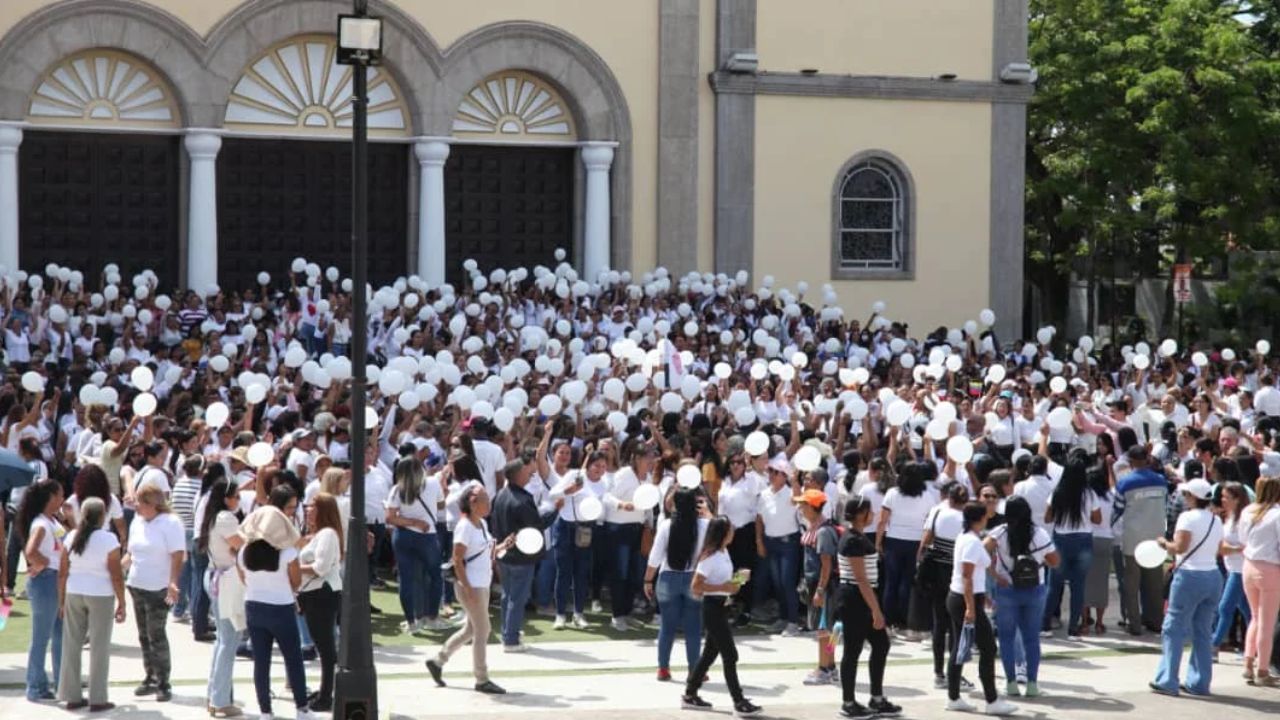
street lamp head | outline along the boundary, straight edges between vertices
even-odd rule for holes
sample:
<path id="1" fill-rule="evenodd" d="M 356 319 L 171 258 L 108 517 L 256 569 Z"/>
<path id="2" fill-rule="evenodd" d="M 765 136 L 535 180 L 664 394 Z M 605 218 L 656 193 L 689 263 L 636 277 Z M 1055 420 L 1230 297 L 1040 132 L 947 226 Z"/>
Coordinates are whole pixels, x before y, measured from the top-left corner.
<path id="1" fill-rule="evenodd" d="M 340 64 L 350 64 L 375 65 L 380 62 L 382 55 L 382 18 L 358 15 L 338 15 L 338 44 L 336 62 Z"/>

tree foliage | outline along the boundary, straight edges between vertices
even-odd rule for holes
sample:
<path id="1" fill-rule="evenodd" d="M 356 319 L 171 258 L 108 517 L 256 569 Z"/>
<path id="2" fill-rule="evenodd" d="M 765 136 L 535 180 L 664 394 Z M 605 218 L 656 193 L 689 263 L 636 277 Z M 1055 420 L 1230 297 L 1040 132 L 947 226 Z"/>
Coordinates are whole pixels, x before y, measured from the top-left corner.
<path id="1" fill-rule="evenodd" d="M 1065 275 L 1081 256 L 1113 263 L 1118 257 L 1142 259 L 1148 270 L 1164 269 L 1175 256 L 1190 261 L 1221 256 L 1230 245 L 1264 249 L 1280 247 L 1280 196 L 1276 184 L 1280 160 L 1280 60 L 1276 51 L 1280 30 L 1280 0 L 1254 2 L 1215 0 L 1031 0 L 1030 57 L 1041 76 L 1028 115 L 1027 178 L 1028 276 L 1047 293 L 1049 315 L 1060 317 L 1065 311 Z"/>

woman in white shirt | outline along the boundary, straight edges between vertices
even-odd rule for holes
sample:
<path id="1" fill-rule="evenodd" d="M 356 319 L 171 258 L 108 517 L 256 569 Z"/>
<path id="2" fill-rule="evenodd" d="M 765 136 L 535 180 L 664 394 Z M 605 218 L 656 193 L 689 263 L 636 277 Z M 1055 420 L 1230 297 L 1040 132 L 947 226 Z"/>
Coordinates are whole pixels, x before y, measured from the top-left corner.
<path id="1" fill-rule="evenodd" d="M 629 463 L 610 476 L 604 499 L 606 546 L 609 550 L 609 562 L 605 563 L 611 581 L 610 585 L 612 624 L 616 631 L 630 630 L 628 619 L 634 607 L 635 597 L 642 574 L 639 548 L 645 512 L 634 505 L 634 494 L 641 484 L 649 484 L 656 450 L 642 444 L 638 438 L 628 440 L 623 449 Z"/>
<path id="2" fill-rule="evenodd" d="M 931 609 L 932 624 L 931 633 L 935 687 L 945 683 L 945 654 L 950 623 L 946 602 L 949 592 L 949 581 L 954 561 L 954 544 L 963 531 L 963 509 L 969 499 L 968 491 L 964 485 L 953 481 L 944 486 L 946 500 L 931 509 L 924 521 L 924 534 L 917 557 L 918 571 L 917 578 L 922 597 Z"/>
<path id="3" fill-rule="evenodd" d="M 1062 559 L 1061 565 L 1051 573 L 1050 592 L 1046 607 L 1043 629 L 1049 630 L 1051 617 L 1057 613 L 1067 584 L 1071 587 L 1069 620 L 1066 626 L 1068 639 L 1081 639 L 1081 621 L 1085 600 L 1085 582 L 1094 559 L 1093 548 L 1093 525 L 1101 521 L 1101 511 L 1097 506 L 1097 499 L 1087 480 L 1087 466 L 1083 458 L 1074 453 L 1064 467 L 1062 475 L 1051 496 L 1044 517 L 1046 525 L 1053 528 L 1053 542 Z"/>
<path id="4" fill-rule="evenodd" d="M 891 628 L 902 629 L 907 625 L 909 601 L 916 570 L 916 561 L 924 531 L 924 519 L 932 507 L 938 503 L 938 494 L 927 486 L 931 468 L 925 463 L 907 463 L 897 477 L 898 483 L 885 494 L 876 535 L 877 554 L 883 559 L 885 579 L 883 587 L 883 606 L 886 611 L 886 619 Z"/>
<path id="5" fill-rule="evenodd" d="M 1177 556 L 1162 629 L 1162 655 L 1154 680 L 1148 685 L 1156 694 L 1177 695 L 1179 691 L 1195 696 L 1208 696 L 1210 691 L 1213 648 L 1211 644 L 1214 620 L 1224 581 L 1217 567 L 1217 557 L 1223 534 L 1223 525 L 1210 509 L 1213 488 L 1208 481 L 1198 478 L 1182 484 L 1179 488 L 1189 509 L 1179 515 L 1172 540 L 1156 538 L 1163 548 Z M 1186 681 L 1179 684 L 1179 673 L 1184 644 L 1189 640 L 1193 644 Z"/>
<path id="6" fill-rule="evenodd" d="M 472 647 L 472 663 L 476 691 L 485 694 L 497 695 L 505 694 L 505 690 L 489 679 L 486 656 L 486 648 L 490 632 L 489 599 L 493 576 L 493 560 L 496 552 L 504 551 L 514 544 L 514 534 L 495 547 L 493 539 L 488 533 L 485 522 L 491 508 L 490 499 L 482 484 L 469 485 L 459 500 L 459 508 L 462 515 L 455 529 L 451 554 L 455 577 L 456 594 L 466 611 L 465 625 L 449 638 L 436 656 L 426 661 L 426 666 L 437 686 L 444 687 L 443 668 L 454 654 L 469 642 Z"/>
<path id="7" fill-rule="evenodd" d="M 690 670 L 682 699 L 682 708 L 707 711 L 712 705 L 698 695 L 703 679 L 717 658 L 721 659 L 725 682 L 732 699 L 736 717 L 758 715 L 763 710 L 744 697 L 737 673 L 738 653 L 734 642 L 729 615 L 730 597 L 740 588 L 742 581 L 734 575 L 734 567 L 728 550 L 735 532 L 728 518 L 721 516 L 710 519 L 707 527 L 704 545 L 694 572 L 691 591 L 694 597 L 701 597 L 703 624 L 708 634 L 698 661 Z"/>
<path id="8" fill-rule="evenodd" d="M 123 562 L 128 574 L 126 582 L 132 599 L 146 677 L 134 692 L 135 696 L 155 695 L 157 702 L 168 702 L 172 697 L 170 683 L 171 660 L 166 628 L 169 609 L 178 599 L 180 574 L 186 553 L 186 539 L 181 520 L 171 512 L 161 488 L 155 485 L 147 485 L 136 494 L 136 512 L 128 536 L 127 554 Z"/>
<path id="9" fill-rule="evenodd" d="M 68 711 L 88 707 L 91 712 L 109 711 L 115 707 L 108 700 L 108 686 L 112 621 L 122 624 L 127 616 L 119 539 L 114 533 L 103 528 L 107 508 L 99 498 L 88 498 L 81 508 L 81 518 L 77 529 L 68 534 L 63 550 L 59 583 L 60 608 L 63 618 L 63 646 L 70 649 L 60 669 L 59 696 Z M 85 701 L 81 682 L 81 652 L 87 638 L 90 646 L 89 697 Z"/>
<path id="10" fill-rule="evenodd" d="M 1227 574 L 1221 599 L 1218 605 L 1218 617 L 1212 643 L 1216 657 L 1217 649 L 1223 642 L 1234 623 L 1237 611 L 1241 614 L 1246 628 L 1251 622 L 1250 609 L 1244 592 L 1243 571 L 1246 560 L 1243 554 L 1244 542 L 1240 534 L 1242 514 L 1249 501 L 1245 486 L 1237 482 L 1228 482 L 1221 486 L 1219 512 L 1222 518 L 1224 531 L 1223 540 L 1219 552 Z"/>
<path id="11" fill-rule="evenodd" d="M 584 612 L 588 591 L 588 578 L 592 563 L 592 552 L 599 529 L 596 525 L 597 517 L 590 517 L 588 510 L 594 505 L 601 508 L 606 489 L 605 474 L 607 470 L 607 461 L 603 453 L 598 451 L 587 454 L 580 470 L 566 473 L 550 493 L 550 499 L 559 506 L 557 518 L 552 528 L 552 548 L 556 563 L 555 595 L 556 615 L 553 627 L 559 629 L 566 627 L 571 591 L 572 589 L 573 626 L 581 630 L 589 627 Z"/>
<path id="12" fill-rule="evenodd" d="M 61 485 L 56 480 L 43 479 L 29 486 L 24 494 L 15 519 L 15 531 L 25 539 L 25 558 L 28 572 L 27 591 L 30 600 L 32 636 L 28 654 L 26 674 L 26 698 L 33 702 L 55 699 L 53 683 L 59 678 L 62 646 L 62 620 L 58 613 L 58 582 L 65 529 L 60 518 L 63 496 Z M 53 684 L 45 670 L 45 657 L 51 645 Z"/>
<path id="13" fill-rule="evenodd" d="M 673 494 L 673 514 L 659 524 L 648 558 L 644 589 L 648 599 L 659 603 L 662 611 L 658 637 L 658 681 L 669 681 L 671 677 L 669 667 L 671 654 L 678 628 L 684 632 L 687 666 L 693 668 L 698 660 L 702 626 L 700 600 L 694 597 L 691 590 L 695 566 L 702 547 L 709 519 L 701 517 L 697 491 L 681 487 Z"/>
<path id="14" fill-rule="evenodd" d="M 214 614 L 216 618 L 216 637 L 213 649 L 206 704 L 213 717 L 234 717 L 240 714 L 240 709 L 232 703 L 232 680 L 236 651 L 246 626 L 243 582 L 236 568 L 236 554 L 244 543 L 239 531 L 240 519 L 237 514 L 240 503 L 240 494 L 237 484 L 224 477 L 211 484 L 200 519 L 200 531 L 196 546 L 196 552 L 206 553 L 212 570 L 209 587 L 214 600 Z"/>
<path id="15" fill-rule="evenodd" d="M 1243 574 L 1245 592 L 1248 598 L 1252 616 L 1246 636 L 1245 659 L 1246 674 L 1253 670 L 1253 682 L 1260 685 L 1275 686 L 1280 683 L 1268 670 L 1277 615 L 1280 610 L 1280 478 L 1262 477 L 1255 486 L 1257 500 L 1242 512 L 1240 534 L 1245 546 L 1244 552 L 1245 562 Z"/>
<path id="16" fill-rule="evenodd" d="M 307 536 L 299 558 L 303 580 L 299 590 L 298 601 L 321 661 L 321 684 L 317 697 L 308 704 L 312 712 L 331 712 L 333 702 L 333 681 L 337 655 L 335 629 L 338 619 L 342 586 L 342 560 L 344 556 L 343 529 L 337 498 L 321 490 L 306 507 Z"/>
<path id="17" fill-rule="evenodd" d="M 951 576 L 947 601 L 952 633 L 951 660 L 947 666 L 948 698 L 947 710 L 975 712 L 976 708 L 960 697 L 961 664 L 956 663 L 960 639 L 967 624 L 973 627 L 974 646 L 978 655 L 978 671 L 986 703 L 986 715 L 1008 715 L 1016 712 L 1017 707 L 997 697 L 994 674 L 996 651 L 994 635 L 986 610 L 986 594 L 987 572 L 993 561 L 983 543 L 982 534 L 985 529 L 988 517 L 987 508 L 981 503 L 973 502 L 964 506 L 963 515 L 964 531 L 955 543 L 953 571 Z"/>
<path id="18" fill-rule="evenodd" d="M 1110 483 L 1109 469 L 1104 465 L 1100 464 L 1087 470 L 1086 475 L 1100 518 L 1098 522 L 1092 522 L 1093 559 L 1085 583 L 1085 606 L 1081 629 L 1082 634 L 1087 634 L 1091 627 L 1095 635 L 1105 634 L 1104 615 L 1109 603 L 1109 592 L 1114 534 L 1111 524 L 1115 492 Z"/>
<path id="19" fill-rule="evenodd" d="M 423 629 L 440 629 L 447 627 L 438 618 L 442 593 L 441 565 L 442 559 L 438 528 L 444 491 L 445 474 L 439 480 L 427 478 L 422 464 L 413 455 L 397 460 L 394 471 L 395 485 L 388 496 L 386 514 L 387 525 L 393 528 L 392 546 L 399 571 L 399 597 L 405 618 L 402 628 L 410 634 Z"/>
<path id="20" fill-rule="evenodd" d="M 748 456 L 740 448 L 731 452 L 727 462 L 728 471 L 720 490 L 717 505 L 719 512 L 728 518 L 734 529 L 733 541 L 729 548 L 730 555 L 735 567 L 753 572 L 756 567 L 758 557 L 754 541 L 755 537 L 754 528 L 760 491 L 764 487 L 759 482 L 758 473 L 746 471 Z M 737 626 L 742 627 L 750 623 L 753 589 L 749 582 L 743 586 L 736 598 L 743 611 L 736 621 Z"/>

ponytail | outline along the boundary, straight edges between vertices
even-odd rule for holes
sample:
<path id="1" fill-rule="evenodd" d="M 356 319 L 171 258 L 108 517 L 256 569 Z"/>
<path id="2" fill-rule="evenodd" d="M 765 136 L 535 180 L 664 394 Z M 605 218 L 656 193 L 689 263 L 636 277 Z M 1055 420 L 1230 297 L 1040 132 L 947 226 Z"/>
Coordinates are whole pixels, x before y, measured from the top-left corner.
<path id="1" fill-rule="evenodd" d="M 78 555 L 82 555 L 93 533 L 102 527 L 105 514 L 105 505 L 102 500 L 96 497 L 90 497 L 85 500 L 80 509 L 80 520 L 76 530 L 75 538 L 70 547 L 70 552 Z"/>

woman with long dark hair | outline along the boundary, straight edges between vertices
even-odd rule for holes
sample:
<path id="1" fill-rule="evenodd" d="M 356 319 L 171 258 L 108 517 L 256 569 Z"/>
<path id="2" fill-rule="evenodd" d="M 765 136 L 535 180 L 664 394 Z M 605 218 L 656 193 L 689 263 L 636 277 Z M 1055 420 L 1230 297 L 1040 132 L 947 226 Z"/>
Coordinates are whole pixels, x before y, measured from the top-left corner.
<path id="1" fill-rule="evenodd" d="M 309 699 L 309 708 L 316 712 L 331 712 L 333 704 L 333 681 L 337 655 L 335 632 L 342 588 L 342 560 L 345 554 L 343 526 L 337 500 L 333 495 L 321 490 L 306 506 L 307 532 L 299 558 L 303 581 L 299 589 L 298 602 L 320 657 L 322 671 L 320 690 Z"/>
<path id="2" fill-rule="evenodd" d="M 901 469 L 896 486 L 885 493 L 876 540 L 877 552 L 884 558 L 885 580 L 883 600 L 890 626 L 902 630 L 906 629 L 912 586 L 916 571 L 916 562 L 924 532 L 924 520 L 929 511 L 938 501 L 938 495 L 927 486 L 927 470 L 924 463 L 908 463 Z"/>
<path id="3" fill-rule="evenodd" d="M 272 698 L 270 673 L 273 645 L 280 645 L 286 673 L 299 720 L 310 720 L 314 717 L 308 709 L 306 681 L 296 614 L 296 591 L 302 581 L 298 550 L 291 544 L 280 550 L 265 539 L 252 539 L 240 550 L 238 560 L 245 582 L 246 619 L 253 652 L 254 682 L 260 713 L 271 718 Z M 279 513 L 279 509 L 273 506 L 256 509 L 253 515 Z M 245 524 L 252 524 L 255 519 L 252 515 Z"/>
<path id="4" fill-rule="evenodd" d="M 728 550 L 734 535 L 733 525 L 725 516 L 714 517 L 708 522 L 703 549 L 699 556 L 692 582 L 692 596 L 702 598 L 702 617 L 707 636 L 699 659 L 690 669 L 682 699 L 682 708 L 701 710 L 711 709 L 711 704 L 697 695 L 704 678 L 718 656 L 721 660 L 725 681 L 734 705 L 734 714 L 740 718 L 759 714 L 763 710 L 744 697 L 737 673 L 738 655 L 732 632 L 729 615 L 729 599 L 742 583 L 734 578 L 734 568 Z"/>
<path id="5" fill-rule="evenodd" d="M 658 640 L 658 680 L 670 681 L 670 657 L 678 627 L 684 631 L 687 665 L 693 668 L 698 661 L 702 629 L 700 600 L 692 595 L 691 590 L 695 565 L 702 548 L 709 520 L 700 516 L 697 492 L 680 486 L 674 493 L 672 515 L 660 523 L 649 554 L 644 586 L 646 596 L 651 601 L 655 600 L 662 606 Z"/>
<path id="6" fill-rule="evenodd" d="M 917 557 L 920 589 L 931 610 L 932 623 L 931 636 L 936 689 L 945 687 L 946 679 L 944 665 L 950 621 L 946 604 L 949 591 L 949 580 L 954 558 L 954 543 L 963 531 L 963 509 L 969 500 L 967 488 L 960 483 L 952 482 L 943 488 L 946 501 L 930 510 L 924 522 L 925 531 Z"/>
<path id="7" fill-rule="evenodd" d="M 241 712 L 232 702 L 232 680 L 236 651 L 241 641 L 245 624 L 244 586 L 236 567 L 236 554 L 244 543 L 239 531 L 240 519 L 237 514 L 240 504 L 240 491 L 234 483 L 224 477 L 215 481 L 207 493 L 195 551 L 207 557 L 212 569 L 210 588 L 216 588 L 215 619 L 215 637 L 207 693 L 207 706 L 213 717 L 235 717 Z"/>
<path id="8" fill-rule="evenodd" d="M 1042 568 L 1058 566 L 1059 558 L 1048 531 L 1035 525 L 1030 505 L 1025 498 L 1016 495 L 1005 503 L 1004 524 L 992 530 L 985 541 L 985 547 L 994 555 L 995 595 L 998 611 L 996 619 L 1008 696 L 1018 696 L 1018 680 L 1025 678 L 1027 686 L 1025 693 L 1028 697 L 1039 696 L 1038 677 L 1041 653 L 1039 632 L 1047 593 Z"/>
<path id="9" fill-rule="evenodd" d="M 121 563 L 120 542 L 113 532 L 103 530 L 106 513 L 105 504 L 98 498 L 88 498 L 81 507 L 81 518 L 77 528 L 68 535 L 63 550 L 59 586 L 60 608 L 63 618 L 63 646 L 70 649 L 60 669 L 58 697 L 69 711 L 88 706 L 90 712 L 108 711 L 115 707 L 108 700 L 110 645 L 113 621 L 122 624 L 126 616 L 125 592 Z M 89 677 L 89 698 L 85 701 L 81 681 L 81 652 L 87 639 L 90 650 Z"/>
<path id="10" fill-rule="evenodd" d="M 1093 558 L 1093 525 L 1102 521 L 1097 498 L 1089 486 L 1084 459 L 1074 454 L 1068 459 L 1045 514 L 1045 523 L 1053 528 L 1053 542 L 1062 559 L 1061 564 L 1051 574 L 1051 587 L 1043 621 L 1043 630 L 1049 630 L 1051 616 L 1061 601 L 1066 583 L 1070 584 L 1071 595 L 1067 638 L 1073 640 L 1081 639 L 1081 621 L 1085 600 L 1085 583 Z"/>
<path id="11" fill-rule="evenodd" d="M 1016 706 L 998 698 L 994 676 L 996 649 L 993 631 L 986 610 L 986 594 L 987 572 L 993 560 L 983 544 L 982 533 L 985 529 L 987 520 L 987 508 L 980 503 L 968 503 L 963 510 L 963 533 L 956 541 L 954 549 L 954 562 L 947 603 L 952 627 L 951 661 L 948 665 L 948 710 L 973 712 L 977 709 L 959 696 L 962 665 L 958 663 L 959 641 L 966 626 L 972 626 L 974 645 L 978 655 L 978 670 L 986 703 L 986 715 L 1008 715 L 1017 711 Z"/>
<path id="12" fill-rule="evenodd" d="M 1100 464 L 1087 468 L 1086 479 L 1099 513 L 1099 521 L 1091 523 L 1092 529 L 1093 561 L 1090 566 L 1085 583 L 1085 606 L 1081 629 L 1081 633 L 1089 633 L 1090 627 L 1097 636 L 1105 633 L 1104 615 L 1109 603 L 1109 584 L 1112 565 L 1111 559 L 1114 534 L 1111 524 L 1115 494 L 1111 485 L 1109 469 Z M 1090 615 L 1091 608 L 1094 613 L 1092 619 Z M 1105 434 L 1097 437 L 1111 437 Z"/>
<path id="13" fill-rule="evenodd" d="M 1220 506 L 1214 509 L 1222 516 L 1224 532 L 1222 543 L 1219 553 L 1227 573 L 1221 599 L 1218 605 L 1217 623 L 1212 641 L 1215 656 L 1234 623 L 1237 612 L 1241 615 L 1245 628 L 1250 624 L 1251 616 L 1243 585 L 1244 554 L 1244 542 L 1240 534 L 1242 512 L 1250 502 L 1244 485 L 1234 482 L 1228 482 L 1221 487 Z"/>
<path id="14" fill-rule="evenodd" d="M 731 453 L 728 460 L 728 472 L 722 484 L 718 499 L 718 510 L 729 519 L 734 528 L 733 541 L 729 549 L 730 555 L 735 568 L 755 571 L 758 557 L 755 546 L 755 524 L 761 486 L 758 481 L 758 473 L 747 473 L 747 455 L 742 449 Z M 741 608 L 741 613 L 735 622 L 735 626 L 742 627 L 749 623 L 752 604 L 752 585 L 748 581 L 736 594 L 736 599 Z"/>
<path id="15" fill-rule="evenodd" d="M 124 518 L 123 507 L 117 497 L 112 494 L 105 472 L 98 465 L 90 464 L 81 468 L 74 477 L 72 494 L 66 498 L 64 516 L 72 523 L 78 523 L 80 518 L 80 509 L 83 502 L 90 498 L 99 498 L 107 509 L 107 518 L 120 543 L 125 541 L 127 530 Z"/>
<path id="16" fill-rule="evenodd" d="M 28 575 L 27 590 L 30 601 L 32 634 L 26 669 L 26 698 L 33 702 L 55 699 L 56 684 L 60 673 L 63 634 L 58 599 L 58 579 L 63 553 L 63 541 L 66 531 L 60 517 L 63 500 L 62 486 L 56 480 L 44 479 L 29 486 L 24 494 L 15 519 L 15 530 L 25 541 L 25 557 Z M 45 657 L 52 645 L 52 682 L 45 669 Z"/>
<path id="17" fill-rule="evenodd" d="M 843 515 L 849 527 L 840 544 L 838 556 L 839 591 L 835 598 L 837 611 L 844 633 L 844 646 L 840 669 L 842 696 L 841 715 L 848 718 L 894 717 L 901 713 L 901 708 L 888 701 L 884 696 L 883 681 L 890 645 L 885 618 L 878 599 L 877 588 L 879 577 L 877 556 L 874 543 L 867 534 L 868 525 L 875 517 L 871 501 L 864 497 L 853 497 L 846 503 Z M 871 650 L 869 665 L 870 701 L 866 707 L 856 701 L 855 686 L 858 664 L 864 643 L 869 643 Z"/>

